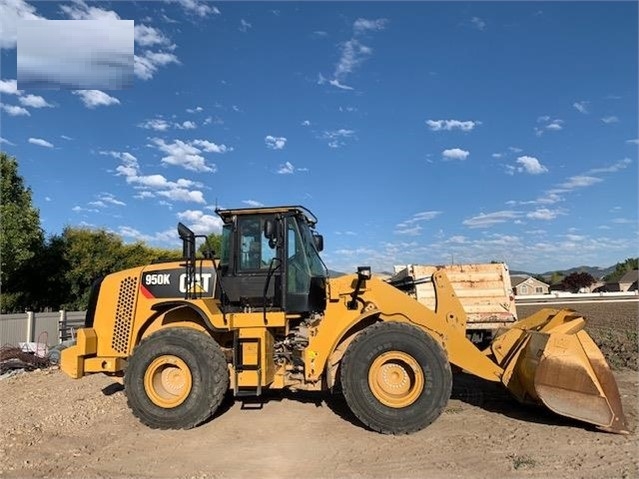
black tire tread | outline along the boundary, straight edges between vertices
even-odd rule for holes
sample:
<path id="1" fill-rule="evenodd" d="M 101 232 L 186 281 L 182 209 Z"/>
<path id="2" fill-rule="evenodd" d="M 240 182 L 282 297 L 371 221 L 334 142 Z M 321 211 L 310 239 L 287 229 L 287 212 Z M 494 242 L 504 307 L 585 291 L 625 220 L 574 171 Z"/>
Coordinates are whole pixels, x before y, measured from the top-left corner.
<path id="1" fill-rule="evenodd" d="M 124 378 L 125 391 L 127 398 L 127 404 L 134 416 L 147 426 L 154 429 L 190 429 L 197 426 L 211 417 L 222 401 L 228 389 L 229 381 L 228 366 L 224 355 L 220 347 L 211 336 L 193 329 L 176 327 L 163 329 L 142 340 L 130 356 Z M 142 381 L 142 378 L 131 377 L 131 365 L 135 366 L 137 361 L 145 361 L 150 354 L 152 358 L 152 351 L 165 344 L 188 343 L 188 348 L 196 354 L 199 370 L 205 374 L 209 373 L 210 391 L 202 391 L 203 384 L 193 384 L 193 388 L 187 402 L 194 393 L 197 406 L 194 411 L 190 411 L 187 417 L 178 422 L 174 419 L 169 417 L 162 419 L 151 411 L 146 410 L 143 404 L 148 401 L 142 387 L 141 392 L 133 381 Z M 139 397 L 140 393 L 144 398 Z"/>
<path id="2" fill-rule="evenodd" d="M 421 430 L 429 425 L 440 416 L 447 404 L 450 397 L 452 386 L 452 375 L 449 362 L 445 351 L 435 340 L 422 330 L 410 324 L 399 322 L 378 322 L 366 328 L 353 339 L 343 357 L 341 364 L 341 382 L 343 394 L 350 409 L 361 422 L 369 428 L 380 433 L 398 435 L 410 434 Z M 371 340 L 375 341 L 376 337 L 387 336 L 394 333 L 413 336 L 419 338 L 424 345 L 435 357 L 437 363 L 442 368 L 443 378 L 442 383 L 434 385 L 438 390 L 435 396 L 435 400 L 428 415 L 415 422 L 396 424 L 390 427 L 372 417 L 361 405 L 362 398 L 359 394 L 357 387 L 348 373 L 351 366 L 357 360 L 356 356 L 360 350 L 361 346 Z"/>

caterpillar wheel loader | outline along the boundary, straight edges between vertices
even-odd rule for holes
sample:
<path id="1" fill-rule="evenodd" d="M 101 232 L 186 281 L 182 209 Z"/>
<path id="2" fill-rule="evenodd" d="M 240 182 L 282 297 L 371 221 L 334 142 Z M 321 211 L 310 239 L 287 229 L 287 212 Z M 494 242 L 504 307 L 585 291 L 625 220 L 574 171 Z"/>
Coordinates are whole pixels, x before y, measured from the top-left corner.
<path id="1" fill-rule="evenodd" d="M 437 302 L 433 311 L 395 287 L 372 276 L 369 267 L 359 267 L 357 273 L 330 279 L 319 254 L 323 248 L 323 237 L 316 232 L 314 214 L 300 206 L 217 210 L 223 222 L 222 243 L 219 259 L 209 252 L 200 259 L 196 254 L 196 235 L 181 223 L 177 231 L 183 243 L 182 261 L 153 264 L 110 274 L 93 284 L 84 328 L 77 330 L 77 344 L 62 351 L 61 369 L 73 379 L 99 372 L 122 377 L 129 407 L 141 422 L 155 429 L 193 428 L 212 416 L 229 390 L 237 397 L 260 396 L 264 391 L 282 389 L 322 391 L 340 389 L 354 415 L 368 428 L 385 434 L 408 434 L 425 428 L 439 416 L 450 397 L 452 380 L 451 365 L 489 381 L 500 382 L 522 403 L 542 404 L 558 414 L 589 423 L 607 432 L 624 433 L 628 431 L 616 382 L 600 350 L 584 330 L 585 320 L 573 311 L 545 309 L 499 332 L 488 348 L 480 351 L 466 336 L 466 315 L 443 270 L 432 275 Z"/>

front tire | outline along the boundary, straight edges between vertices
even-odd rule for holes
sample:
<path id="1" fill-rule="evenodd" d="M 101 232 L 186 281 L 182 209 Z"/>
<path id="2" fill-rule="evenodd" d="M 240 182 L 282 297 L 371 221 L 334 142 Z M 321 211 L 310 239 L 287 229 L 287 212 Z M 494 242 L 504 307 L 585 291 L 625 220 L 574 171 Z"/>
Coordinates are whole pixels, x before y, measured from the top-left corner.
<path id="1" fill-rule="evenodd" d="M 157 332 L 142 341 L 134 350 L 128 362 L 124 378 L 125 391 L 128 405 L 136 417 L 148 427 L 163 429 L 190 429 L 200 424 L 213 415 L 224 397 L 229 385 L 228 367 L 223 352 L 214 339 L 204 333 L 186 328 L 167 328 Z"/>
<path id="2" fill-rule="evenodd" d="M 452 385 L 452 376 L 450 366 L 443 348 L 432 338 L 422 330 L 409 324 L 394 322 L 381 322 L 368 327 L 358 334 L 348 347 L 341 364 L 341 382 L 344 396 L 349 407 L 358 419 L 372 430 L 386 434 L 408 434 L 421 430 L 433 422 L 442 412 L 450 397 Z"/>

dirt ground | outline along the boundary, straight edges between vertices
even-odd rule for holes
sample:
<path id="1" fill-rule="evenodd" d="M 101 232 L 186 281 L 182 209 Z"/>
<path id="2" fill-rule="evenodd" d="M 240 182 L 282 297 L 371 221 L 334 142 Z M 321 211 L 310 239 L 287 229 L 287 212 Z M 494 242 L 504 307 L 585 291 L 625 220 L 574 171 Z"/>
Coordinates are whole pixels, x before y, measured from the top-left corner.
<path id="1" fill-rule="evenodd" d="M 192 478 L 196 479 L 261 477 L 266 478 L 424 478 L 520 478 L 639 478 L 639 442 L 637 437 L 639 372 L 625 368 L 615 370 L 624 408 L 632 434 L 624 436 L 605 433 L 588 426 L 553 415 L 546 410 L 517 404 L 501 387 L 462 374 L 456 376 L 452 397 L 443 415 L 424 431 L 408 436 L 385 436 L 363 429 L 341 401 L 319 394 L 273 394 L 261 408 L 227 400 L 213 420 L 190 431 L 156 431 L 141 425 L 128 410 L 122 386 L 110 378 L 99 374 L 73 381 L 56 369 L 39 370 L 0 380 L 0 478 Z M 636 304 L 624 326 L 619 326 L 619 314 L 612 314 L 610 308 L 601 310 L 607 318 L 591 320 L 591 334 L 600 329 L 624 335 L 636 332 L 637 310 Z"/>

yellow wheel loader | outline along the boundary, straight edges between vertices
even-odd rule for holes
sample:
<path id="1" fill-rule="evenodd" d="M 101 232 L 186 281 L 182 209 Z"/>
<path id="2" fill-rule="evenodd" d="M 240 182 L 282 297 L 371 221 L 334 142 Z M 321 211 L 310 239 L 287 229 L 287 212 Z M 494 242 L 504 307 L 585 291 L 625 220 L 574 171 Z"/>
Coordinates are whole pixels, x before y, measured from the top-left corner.
<path id="1" fill-rule="evenodd" d="M 61 369 L 73 378 L 99 372 L 124 377 L 125 394 L 133 414 L 152 429 L 192 428 L 211 418 L 229 389 L 236 397 L 259 396 L 266 390 L 341 390 L 351 411 L 368 428 L 385 434 L 408 434 L 425 428 L 440 415 L 450 397 L 452 381 L 451 365 L 486 380 L 503 383 L 520 402 L 542 404 L 558 414 L 590 423 L 605 431 L 624 433 L 628 432 L 615 380 L 602 354 L 584 329 L 584 319 L 572 311 L 546 309 L 499 332 L 488 348 L 480 351 L 466 336 L 466 315 L 443 270 L 432 275 L 437 301 L 433 311 L 390 284 L 372 277 L 370 268 L 361 266 L 355 274 L 330 279 L 319 254 L 323 248 L 323 237 L 315 232 L 316 217 L 301 206 L 217 210 L 224 224 L 221 250 L 215 260 L 210 250 L 200 258 L 196 256 L 196 235 L 181 223 L 177 231 L 183 243 L 183 260 L 145 266 L 114 273 L 96 281 L 91 291 L 85 327 L 77 331 L 77 344 L 62 351 Z"/>

